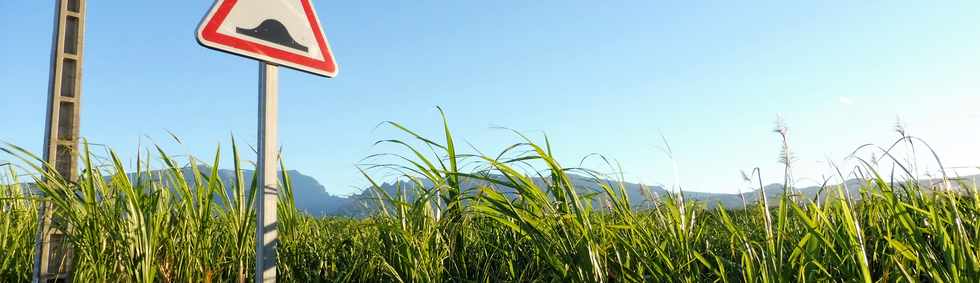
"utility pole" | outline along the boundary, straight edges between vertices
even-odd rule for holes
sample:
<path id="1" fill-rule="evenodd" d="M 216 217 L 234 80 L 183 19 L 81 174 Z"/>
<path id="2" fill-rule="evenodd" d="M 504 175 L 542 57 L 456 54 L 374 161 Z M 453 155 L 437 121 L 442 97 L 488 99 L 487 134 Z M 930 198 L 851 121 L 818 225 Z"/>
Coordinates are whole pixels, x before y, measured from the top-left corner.
<path id="1" fill-rule="evenodd" d="M 85 0 L 56 0 L 55 12 L 45 134 L 43 153 L 45 161 L 55 169 L 56 173 L 66 180 L 73 181 L 78 177 L 77 160 L 81 93 L 80 89 L 84 27 L 85 23 Z M 51 204 L 43 203 L 39 212 L 39 224 L 35 250 L 35 258 L 33 274 L 33 282 L 71 282 L 73 254 L 64 232 L 59 230 L 55 224 L 58 220 Z"/>

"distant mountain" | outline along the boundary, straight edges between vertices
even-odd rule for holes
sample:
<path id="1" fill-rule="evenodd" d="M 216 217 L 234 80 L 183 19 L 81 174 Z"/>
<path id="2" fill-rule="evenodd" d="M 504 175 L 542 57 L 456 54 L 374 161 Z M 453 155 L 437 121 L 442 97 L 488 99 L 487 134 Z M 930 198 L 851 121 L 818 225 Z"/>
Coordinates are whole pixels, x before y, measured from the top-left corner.
<path id="1" fill-rule="evenodd" d="M 727 208 L 742 208 L 742 196 L 746 204 L 751 205 L 757 202 L 762 191 L 757 189 L 743 194 L 713 193 L 690 191 L 684 191 L 685 199 L 699 201 L 712 208 L 720 205 Z M 636 208 L 650 207 L 652 203 L 650 198 L 662 198 L 669 192 L 661 186 L 650 186 L 634 183 L 624 182 L 622 185 L 632 205 Z M 602 195 L 595 179 L 570 174 L 571 181 L 581 194 L 598 193 L 592 204 L 598 206 L 603 204 Z M 813 186 L 798 188 L 794 190 L 807 199 L 814 199 L 817 194 L 823 199 L 829 195 L 833 196 L 837 194 L 837 188 L 829 185 L 821 191 L 821 186 Z M 362 205 L 349 204 L 361 200 L 373 200 L 374 194 L 369 187 L 360 193 L 343 199 L 349 202 L 343 207 L 358 209 L 367 209 Z M 783 193 L 783 184 L 771 184 L 764 187 L 767 198 L 771 206 L 777 205 L 779 200 Z M 400 186 L 407 192 L 411 192 L 412 184 L 403 181 L 394 183 L 385 183 L 380 185 L 381 189 L 393 196 Z M 975 186 L 980 180 L 980 174 L 952 179 L 950 184 L 955 188 L 960 187 L 960 183 L 970 186 Z M 860 198 L 859 188 L 863 185 L 859 179 L 851 179 L 844 183 L 851 197 Z M 462 181 L 464 190 L 476 188 L 488 184 L 483 181 L 467 180 Z M 940 179 L 919 180 L 925 189 L 941 183 Z M 355 212 L 340 210 L 332 210 L 344 215 L 367 215 L 367 211 L 359 211 Z M 604 180 L 598 180 L 609 184 L 618 191 L 620 183 L 616 181 Z M 503 189 L 506 195 L 516 195 L 512 190 Z M 544 182 L 539 178 L 532 178 L 540 186 Z M 414 196 L 407 194 L 409 199 Z M 424 183 L 425 187 L 431 184 Z M 297 198 L 301 197 L 297 192 Z"/>
<path id="2" fill-rule="evenodd" d="M 323 186 L 314 178 L 295 170 L 288 171 L 293 184 L 294 196 L 297 208 L 306 213 L 317 216 L 343 216 L 360 217 L 370 215 L 375 202 L 375 194 L 370 187 L 349 196 L 339 196 L 328 193 Z M 648 186 L 635 183 L 623 182 L 622 185 L 632 205 L 636 208 L 652 207 L 651 198 L 662 198 L 667 194 L 667 190 L 660 186 Z M 695 200 L 703 203 L 712 208 L 720 205 L 727 208 L 741 208 L 743 197 L 737 194 L 684 191 L 685 200 Z M 593 205 L 600 206 L 604 204 L 604 196 L 596 182 L 604 182 L 619 190 L 620 183 L 616 181 L 600 180 L 569 174 L 570 179 L 581 195 L 593 195 Z M 394 196 L 400 186 L 406 193 L 406 198 L 413 199 L 414 195 L 410 193 L 413 187 L 410 182 L 400 181 L 378 185 L 386 192 Z M 837 194 L 836 189 L 825 189 L 822 193 L 819 185 L 795 189 L 807 198 L 812 199 L 821 192 L 821 200 L 829 194 Z M 776 205 L 783 192 L 781 184 L 765 185 L 765 193 L 771 205 Z M 486 181 L 465 178 L 461 181 L 464 190 L 471 190 L 488 185 Z M 856 198 L 860 197 L 858 190 L 861 186 L 860 181 L 856 179 L 850 179 L 845 184 L 851 196 Z M 957 188 L 960 182 L 973 186 L 980 181 L 980 175 L 974 175 L 959 178 L 951 184 Z M 234 170 L 220 169 L 217 173 L 225 183 L 231 185 L 234 179 Z M 760 190 L 744 192 L 745 202 L 750 205 L 759 200 Z M 243 176 L 246 182 L 250 182 L 254 171 L 244 169 Z M 497 186 L 505 195 L 516 196 L 515 191 Z M 927 186 L 940 183 L 938 179 L 920 180 Z M 190 178 L 192 168 L 183 168 L 185 177 Z M 535 176 L 534 182 L 543 187 L 544 181 Z M 201 168 L 206 175 L 210 169 Z M 430 187 L 431 183 L 423 183 L 425 187 Z"/>
<path id="3" fill-rule="evenodd" d="M 287 170 L 293 185 L 295 203 L 297 208 L 311 215 L 324 216 L 332 215 L 341 216 L 359 216 L 365 214 L 359 200 L 355 198 L 338 196 L 328 193 L 325 189 L 317 180 L 312 177 L 295 170 Z M 223 181 L 230 186 L 235 178 L 234 170 L 226 169 L 219 169 L 218 174 Z M 243 170 L 243 177 L 246 182 L 250 182 L 253 177 L 254 170 Z M 187 177 L 191 176 L 191 168 L 183 168 L 183 174 Z M 202 168 L 202 173 L 208 174 L 210 169 Z"/>
<path id="4" fill-rule="evenodd" d="M 968 175 L 970 176 L 949 177 L 950 185 L 951 189 L 956 190 L 975 187 L 980 181 L 980 175 Z M 830 194 L 837 195 L 836 188 L 826 188 L 821 192 L 821 186 L 810 186 L 796 189 L 804 196 L 813 199 L 819 192 L 821 200 Z M 849 179 L 843 184 L 847 189 L 846 191 L 851 197 L 860 198 L 860 188 L 865 185 L 862 180 L 854 179 Z M 784 187 L 780 184 L 770 184 L 765 187 L 767 196 L 769 200 L 778 200 L 782 193 Z M 927 179 L 919 180 L 920 188 L 928 189 L 942 186 L 942 178 L 936 178 L 934 179 Z M 746 199 L 758 199 L 760 193 L 759 190 L 746 193 Z M 841 186 L 839 184 L 828 184 L 828 186 L 833 185 Z M 886 178 L 885 182 L 893 182 Z M 897 183 L 903 181 L 899 180 L 893 180 Z"/>
<path id="5" fill-rule="evenodd" d="M 313 178 L 291 170 L 290 175 L 292 179 L 298 208 L 314 215 L 331 215 L 362 216 L 370 214 L 369 207 L 373 206 L 375 195 L 370 188 L 347 197 L 332 196 Z M 622 185 L 633 206 L 637 208 L 651 207 L 651 198 L 664 197 L 668 191 L 662 187 L 625 182 Z M 741 208 L 743 197 L 737 194 L 685 191 L 684 195 L 687 200 L 695 200 L 703 203 L 712 208 L 719 205 L 729 208 Z M 597 193 L 592 203 L 598 206 L 603 204 L 603 198 L 595 179 L 570 174 L 570 179 L 581 194 Z M 380 184 L 381 189 L 394 196 L 400 186 L 409 200 L 415 197 L 411 193 L 413 186 L 410 182 L 401 181 Z M 821 199 L 828 195 L 838 193 L 835 189 L 825 189 L 822 193 L 819 185 L 795 189 L 803 196 L 812 199 L 821 192 Z M 771 184 L 764 187 L 771 206 L 776 204 L 783 192 L 782 184 Z M 858 190 L 861 186 L 858 179 L 850 179 L 845 184 L 851 197 L 860 198 Z M 463 189 L 470 190 L 487 185 L 485 181 L 462 179 Z M 750 205 L 758 201 L 761 190 L 744 192 L 745 202 Z M 976 184 L 980 179 L 980 174 L 957 179 L 969 184 Z M 924 184 L 938 184 L 939 180 L 932 179 L 919 181 Z M 610 184 L 617 190 L 620 183 L 615 181 L 599 180 Z M 516 192 L 502 188 L 504 194 L 514 196 Z M 539 178 L 532 178 L 539 185 L 545 183 Z M 432 184 L 422 183 L 428 187 Z M 953 186 L 957 186 L 957 182 L 953 182 Z"/>
<path id="6" fill-rule="evenodd" d="M 297 208 L 309 214 L 319 216 L 350 216 L 357 217 L 369 215 L 376 202 L 376 195 L 372 188 L 368 188 L 349 196 L 339 196 L 328 193 L 323 186 L 314 178 L 291 169 L 288 173 L 293 184 L 294 196 Z M 660 186 L 645 186 L 633 183 L 622 183 L 632 204 L 636 207 L 651 206 L 649 198 L 655 195 L 663 196 L 667 191 Z M 599 193 L 599 187 L 593 179 L 574 175 L 570 175 L 571 180 L 581 194 Z M 737 195 L 716 194 L 692 192 L 684 194 L 693 199 L 707 199 L 712 196 L 718 198 L 726 207 L 740 202 Z M 383 190 L 394 197 L 399 188 L 403 189 L 408 199 L 414 199 L 412 192 L 413 185 L 405 181 L 390 183 L 383 183 L 378 186 Z M 462 181 L 464 190 L 470 190 L 487 185 L 487 182 L 464 177 Z M 218 175 L 227 184 L 231 184 L 234 179 L 234 170 L 218 169 Z M 246 182 L 251 181 L 254 170 L 243 170 L 243 176 Z M 183 172 L 186 178 L 191 176 L 191 168 L 185 168 Z M 516 196 L 516 191 L 503 189 L 506 195 Z M 601 180 L 610 184 L 618 189 L 619 182 Z M 540 187 L 545 183 L 539 178 L 532 178 Z M 598 205 L 602 203 L 602 198 L 596 198 L 593 204 Z M 210 172 L 208 168 L 201 168 L 202 172 Z M 431 187 L 431 183 L 422 183 L 427 187 Z"/>

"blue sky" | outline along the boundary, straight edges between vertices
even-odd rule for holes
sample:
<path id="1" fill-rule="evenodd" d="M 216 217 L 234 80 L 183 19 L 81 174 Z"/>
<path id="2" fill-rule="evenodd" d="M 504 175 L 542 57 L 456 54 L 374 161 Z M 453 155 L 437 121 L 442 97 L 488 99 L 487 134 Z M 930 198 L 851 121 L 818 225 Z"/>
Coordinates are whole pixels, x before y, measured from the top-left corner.
<path id="1" fill-rule="evenodd" d="M 829 173 L 826 160 L 839 160 L 863 143 L 890 144 L 897 137 L 893 130 L 899 116 L 912 134 L 923 137 L 938 151 L 947 167 L 980 166 L 979 132 L 980 42 L 975 22 L 980 16 L 980 1 L 929 3 L 914 1 L 813 1 L 818 3 L 703 1 L 318 1 L 314 3 L 342 71 L 334 80 L 290 70 L 281 71 L 281 139 L 289 166 L 319 179 L 332 194 L 347 194 L 366 184 L 353 166 L 366 156 L 391 149 L 371 146 L 375 140 L 401 137 L 396 131 L 375 126 L 385 120 L 397 121 L 432 137 L 442 133 L 436 105 L 445 108 L 457 139 L 469 142 L 484 152 L 494 153 L 519 140 L 499 126 L 550 138 L 560 161 L 571 166 L 590 153 L 601 153 L 622 163 L 627 180 L 656 184 L 674 184 L 672 164 L 659 150 L 661 133 L 672 143 L 681 186 L 697 191 L 734 192 L 742 186 L 738 172 L 760 166 L 766 181 L 781 181 L 778 140 L 771 130 L 778 114 L 790 125 L 792 146 L 798 159 L 795 174 L 803 186 Z M 257 62 L 201 48 L 193 39 L 196 26 L 213 2 L 176 0 L 172 1 L 89 1 L 83 83 L 82 136 L 125 153 L 134 152 L 137 144 L 160 144 L 172 154 L 192 154 L 207 159 L 219 143 L 227 149 L 230 135 L 254 145 Z M 0 1 L 0 98 L 0 138 L 38 152 L 41 145 L 51 37 L 52 1 Z M 183 144 L 172 143 L 167 130 L 182 138 Z"/>

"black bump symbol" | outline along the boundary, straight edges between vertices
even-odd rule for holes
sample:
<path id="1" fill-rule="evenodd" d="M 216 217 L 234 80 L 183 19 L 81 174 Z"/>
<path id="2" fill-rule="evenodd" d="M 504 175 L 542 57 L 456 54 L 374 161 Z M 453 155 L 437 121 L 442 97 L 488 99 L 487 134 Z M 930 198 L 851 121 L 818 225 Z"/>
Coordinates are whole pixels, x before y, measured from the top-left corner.
<path id="1" fill-rule="evenodd" d="M 295 41 L 291 36 L 285 26 L 279 21 L 272 19 L 268 19 L 263 21 L 260 25 L 252 29 L 236 28 L 237 33 L 264 40 L 305 52 L 308 52 L 308 48 Z"/>

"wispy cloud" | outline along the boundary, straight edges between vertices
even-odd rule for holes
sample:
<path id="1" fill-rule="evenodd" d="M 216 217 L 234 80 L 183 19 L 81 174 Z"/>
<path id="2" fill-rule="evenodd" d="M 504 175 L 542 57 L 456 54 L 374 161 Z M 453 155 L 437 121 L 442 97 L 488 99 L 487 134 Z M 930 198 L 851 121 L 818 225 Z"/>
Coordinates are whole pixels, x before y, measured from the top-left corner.
<path id="1" fill-rule="evenodd" d="M 838 97 L 838 101 L 842 104 L 847 105 L 852 105 L 853 103 L 853 102 L 850 98 L 842 96 L 840 97 Z"/>

